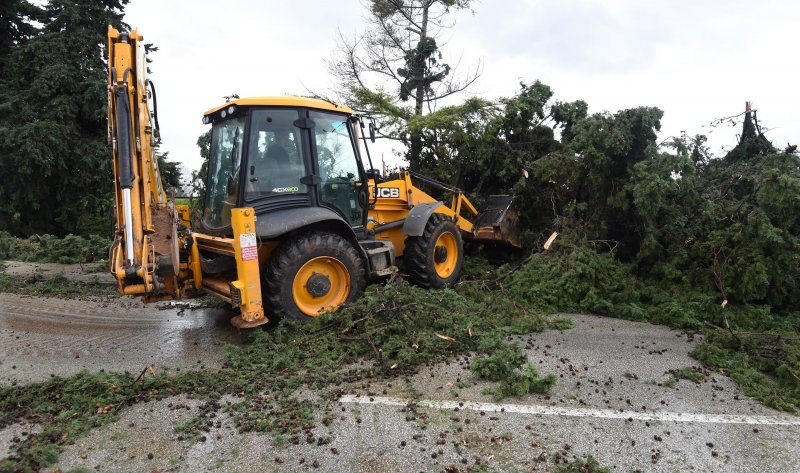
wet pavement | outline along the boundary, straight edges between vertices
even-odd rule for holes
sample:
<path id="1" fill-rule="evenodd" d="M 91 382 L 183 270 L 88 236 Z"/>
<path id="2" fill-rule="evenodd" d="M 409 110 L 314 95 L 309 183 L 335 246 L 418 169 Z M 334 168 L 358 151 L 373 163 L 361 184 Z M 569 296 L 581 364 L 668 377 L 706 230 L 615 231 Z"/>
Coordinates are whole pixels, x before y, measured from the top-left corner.
<path id="1" fill-rule="evenodd" d="M 304 434 L 326 442 L 300 442 L 296 445 L 272 434 L 237 433 L 232 419 L 221 411 L 203 443 L 179 440 L 174 426 L 195 416 L 199 403 L 178 397 L 131 407 L 123 412 L 119 421 L 96 430 L 66 448 L 55 467 L 64 471 L 77 467 L 101 471 L 256 471 L 401 472 L 430 471 L 465 472 L 479 464 L 491 471 L 553 471 L 565 462 L 591 455 L 613 471 L 692 471 L 777 472 L 796 471 L 800 461 L 800 417 L 778 412 L 744 396 L 732 381 L 721 374 L 702 370 L 688 355 L 698 338 L 659 326 L 574 314 L 575 328 L 515 338 L 524 346 L 529 360 L 544 374 L 553 373 L 559 378 L 551 393 L 503 400 L 499 405 L 485 390 L 497 384 L 474 379 L 468 368 L 471 355 L 425 368 L 413 377 L 351 387 L 350 394 L 326 406 L 336 419 L 327 425 L 321 422 Z M 698 383 L 682 379 L 671 385 L 669 369 L 698 368 L 704 375 Z"/>
<path id="2" fill-rule="evenodd" d="M 780 472 L 800 470 L 800 417 L 776 411 L 746 397 L 728 377 L 703 368 L 688 355 L 701 337 L 660 326 L 585 315 L 570 315 L 576 327 L 563 331 L 554 330 L 508 339 L 519 343 L 543 375 L 554 373 L 558 381 L 549 393 L 495 401 L 487 391 L 497 384 L 476 379 L 469 370 L 471 355 L 423 368 L 414 376 L 349 387 L 349 395 L 320 407 L 316 415 L 321 418 L 324 407 L 336 420 L 322 423 L 303 434 L 326 442 L 291 442 L 271 434 L 239 433 L 226 413 L 219 412 L 215 424 L 202 443 L 179 439 L 175 426 L 197 415 L 200 402 L 178 397 L 132 406 L 120 412 L 120 420 L 95 430 L 64 449 L 52 471 L 80 468 L 97 471 L 203 471 L 464 472 L 479 465 L 491 471 L 552 471 L 565 462 L 590 455 L 614 471 L 739 471 Z M 129 297 L 95 298 L 65 300 L 0 293 L 0 385 L 41 381 L 53 375 L 69 375 L 83 369 L 138 372 L 152 363 L 158 371 L 212 368 L 222 365 L 226 345 L 244 343 L 247 335 L 229 325 L 227 311 L 205 307 L 202 301 L 150 304 Z M 39 426 L 21 423 L 0 430 L 0 458 L 6 455 L 12 438 L 27 435 Z M 700 374 L 699 381 L 673 380 L 669 371 L 689 368 Z M 13 274 L 54 273 L 58 269 L 19 265 Z M 317 398 L 311 390 L 301 389 L 309 400 Z"/>
<path id="3" fill-rule="evenodd" d="M 220 309 L 208 309 L 197 303 L 168 303 L 146 304 L 126 296 L 107 300 L 67 300 L 0 293 L 0 385 L 41 381 L 53 375 L 69 375 L 84 369 L 91 371 L 123 371 L 138 372 L 151 363 L 158 369 L 198 369 L 202 367 L 218 367 L 222 364 L 225 344 L 244 342 L 246 335 L 229 324 L 227 311 Z"/>

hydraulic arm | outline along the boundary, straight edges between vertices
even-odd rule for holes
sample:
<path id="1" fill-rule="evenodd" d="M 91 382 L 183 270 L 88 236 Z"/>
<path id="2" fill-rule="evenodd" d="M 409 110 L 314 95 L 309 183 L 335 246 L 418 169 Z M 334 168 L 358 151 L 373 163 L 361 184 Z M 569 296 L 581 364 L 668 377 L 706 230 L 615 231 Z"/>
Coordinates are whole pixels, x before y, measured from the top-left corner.
<path id="1" fill-rule="evenodd" d="M 116 240 L 111 253 L 112 272 L 116 275 L 122 292 L 126 294 L 178 296 L 177 276 L 179 269 L 177 226 L 174 207 L 168 200 L 163 187 L 155 153 L 158 129 L 154 128 L 148 105 L 148 97 L 155 97 L 152 85 L 146 78 L 145 60 L 139 43 L 142 38 L 135 29 L 126 35 L 110 27 L 108 35 L 109 43 L 109 139 L 113 150 L 115 181 Z"/>
<path id="2" fill-rule="evenodd" d="M 189 297 L 203 293 L 213 293 L 241 309 L 240 325 L 257 325 L 266 321 L 261 300 L 260 277 L 255 242 L 255 213 L 252 208 L 231 209 L 233 238 L 215 237 L 190 231 L 189 206 L 173 206 L 164 189 L 155 152 L 159 134 L 157 114 L 151 115 L 149 104 L 152 99 L 153 111 L 157 112 L 155 89 L 146 76 L 146 61 L 141 36 L 136 29 L 123 34 L 110 26 L 108 33 L 109 141 L 112 147 L 115 184 L 116 237 L 110 253 L 110 270 L 116 276 L 121 294 L 142 296 L 148 301 Z M 232 270 L 223 276 L 212 277 L 204 274 L 204 253 L 208 259 L 216 256 L 229 259 Z"/>

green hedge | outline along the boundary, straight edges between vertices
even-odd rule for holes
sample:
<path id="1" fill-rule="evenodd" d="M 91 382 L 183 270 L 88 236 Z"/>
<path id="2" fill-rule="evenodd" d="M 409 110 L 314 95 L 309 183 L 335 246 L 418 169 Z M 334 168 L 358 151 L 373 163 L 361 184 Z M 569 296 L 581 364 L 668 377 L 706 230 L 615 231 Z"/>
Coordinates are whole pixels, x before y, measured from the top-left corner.
<path id="1" fill-rule="evenodd" d="M 52 235 L 32 236 L 26 239 L 15 237 L 4 231 L 0 231 L 0 260 L 14 260 L 36 262 L 48 262 L 65 264 L 86 263 L 107 258 L 111 243 L 109 239 L 95 235 L 84 237 L 69 235 L 63 238 L 59 238 Z"/>

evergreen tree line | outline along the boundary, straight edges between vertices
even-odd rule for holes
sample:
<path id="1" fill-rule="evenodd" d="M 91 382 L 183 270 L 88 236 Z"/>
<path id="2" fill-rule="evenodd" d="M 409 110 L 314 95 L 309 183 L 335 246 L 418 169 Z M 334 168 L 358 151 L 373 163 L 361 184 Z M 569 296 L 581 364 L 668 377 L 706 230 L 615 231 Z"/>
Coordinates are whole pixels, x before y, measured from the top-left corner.
<path id="1" fill-rule="evenodd" d="M 526 243 L 535 249 L 554 231 L 591 245 L 600 253 L 608 252 L 618 261 L 630 265 L 635 275 L 663 283 L 718 293 L 720 303 L 764 303 L 778 310 L 793 310 L 800 305 L 800 159 L 794 146 L 777 150 L 757 126 L 756 113 L 750 111 L 739 116 L 742 129 L 738 144 L 723 156 L 713 156 L 705 146 L 705 135 L 670 137 L 660 142 L 656 139 L 663 111 L 649 106 L 612 113 L 587 114 L 586 102 L 553 102 L 551 88 L 537 81 L 530 85 L 523 84 L 518 95 L 492 102 L 474 98 L 407 122 L 422 138 L 422 151 L 416 159 L 417 170 L 449 182 L 475 194 L 514 193 L 519 203 Z"/>
<path id="2" fill-rule="evenodd" d="M 106 41 L 107 27 L 127 28 L 122 19 L 127 0 L 50 0 L 41 7 L 26 0 L 11 0 L 0 3 L 0 229 L 18 236 L 46 233 L 61 235 L 72 233 L 109 233 L 113 192 L 111 152 L 107 138 L 107 104 Z M 181 178 L 176 163 L 167 162 L 164 155 L 159 155 L 168 185 L 177 186 Z"/>
<path id="3" fill-rule="evenodd" d="M 712 156 L 706 145 L 706 137 L 698 134 L 657 139 L 663 112 L 655 107 L 641 107 L 617 112 L 589 114 L 586 101 L 554 102 L 552 88 L 538 81 L 523 83 L 515 96 L 490 100 L 475 97 L 456 100 L 480 74 L 480 66 L 466 75 L 451 67 L 436 40 L 443 30 L 455 26 L 453 13 L 471 7 L 470 1 L 420 0 L 372 0 L 365 3 L 367 23 L 363 32 L 352 37 L 341 36 L 328 68 L 339 83 L 331 95 L 378 119 L 378 137 L 403 143 L 405 159 L 411 169 L 464 189 L 471 195 L 513 193 L 519 205 L 527 248 L 537 249 L 554 230 L 562 234 L 561 240 L 575 243 L 611 257 L 606 260 L 625 265 L 625 273 L 669 288 L 682 287 L 713 295 L 718 304 L 765 304 L 778 313 L 795 310 L 800 302 L 800 159 L 794 146 L 777 150 L 759 128 L 755 111 L 732 117 L 743 126 L 737 144 L 724 156 Z"/>
<path id="4" fill-rule="evenodd" d="M 536 248 L 554 229 L 592 245 L 633 268 L 636 274 L 664 282 L 707 288 L 730 302 L 765 303 L 776 309 L 794 307 L 800 302 L 799 226 L 800 182 L 796 149 L 777 150 L 761 132 L 753 114 L 743 115 L 740 142 L 727 156 L 711 156 L 702 136 L 680 136 L 657 142 L 662 111 L 649 107 L 589 115 L 586 102 L 556 102 L 550 87 L 539 82 L 523 84 L 515 96 L 493 101 L 471 97 L 456 105 L 436 108 L 436 100 L 464 90 L 479 74 L 479 70 L 457 81 L 435 40 L 452 11 L 469 7 L 469 2 L 416 0 L 367 2 L 369 25 L 363 38 L 341 38 L 339 55 L 328 64 L 340 82 L 335 92 L 380 119 L 379 135 L 405 142 L 410 168 L 451 183 L 473 194 L 513 193 L 518 197 L 527 244 Z M 127 0 L 53 0 L 40 7 L 25 0 L 13 0 L 0 6 L 0 229 L 19 235 L 76 232 L 95 216 L 105 221 L 113 190 L 106 121 L 106 26 L 127 27 L 121 20 Z M 390 87 L 370 84 L 369 76 L 382 73 L 396 83 Z M 171 181 L 180 179 L 173 165 L 162 166 Z M 401 39 L 397 32 L 412 29 L 412 38 Z"/>

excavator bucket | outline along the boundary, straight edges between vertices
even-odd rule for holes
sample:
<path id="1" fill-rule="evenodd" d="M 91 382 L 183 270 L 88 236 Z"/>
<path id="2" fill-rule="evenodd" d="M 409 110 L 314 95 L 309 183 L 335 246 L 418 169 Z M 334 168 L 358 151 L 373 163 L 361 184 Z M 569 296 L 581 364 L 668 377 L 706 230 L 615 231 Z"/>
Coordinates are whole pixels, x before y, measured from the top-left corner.
<path id="1" fill-rule="evenodd" d="M 501 241 L 516 247 L 522 248 L 519 225 L 519 211 L 513 200 L 513 196 L 503 195 L 490 195 L 480 209 L 474 223 L 473 239 L 484 241 Z"/>

